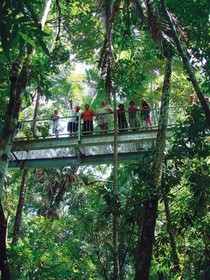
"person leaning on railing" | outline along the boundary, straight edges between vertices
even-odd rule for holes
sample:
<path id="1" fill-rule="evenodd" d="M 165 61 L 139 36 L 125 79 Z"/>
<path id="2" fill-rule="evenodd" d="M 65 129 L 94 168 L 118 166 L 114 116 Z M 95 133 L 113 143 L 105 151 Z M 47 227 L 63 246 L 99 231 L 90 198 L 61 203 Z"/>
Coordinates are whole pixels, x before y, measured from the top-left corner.
<path id="1" fill-rule="evenodd" d="M 59 120 L 60 118 L 58 110 L 54 110 L 54 113 L 51 117 L 51 118 L 53 122 L 52 130 L 52 134 L 55 134 L 56 136 L 56 138 L 58 138 L 59 132 Z"/>
<path id="2" fill-rule="evenodd" d="M 81 119 L 83 119 L 83 129 L 82 127 L 83 135 L 85 135 L 92 134 L 94 129 L 93 128 L 93 116 L 97 114 L 93 111 L 94 110 L 89 109 L 89 105 L 88 104 L 84 104 L 86 105 L 84 106 L 85 110 L 81 115 Z"/>
<path id="3" fill-rule="evenodd" d="M 140 125 L 139 119 L 138 116 L 139 107 L 137 106 L 136 105 L 134 101 L 132 99 L 130 102 L 130 106 L 127 111 L 128 111 L 129 117 L 129 123 L 132 130 L 134 131 L 138 130 L 138 129 Z"/>
<path id="4" fill-rule="evenodd" d="M 151 112 L 151 105 L 143 99 L 141 103 L 142 116 L 146 123 L 147 128 L 151 128 L 152 127 L 151 114 L 152 110 Z"/>
<path id="5" fill-rule="evenodd" d="M 73 136 L 78 130 L 78 126 L 79 116 L 82 114 L 78 111 L 80 111 L 80 107 L 78 106 L 77 105 L 75 109 L 73 109 L 73 102 L 74 101 L 70 100 L 70 116 L 67 126 L 67 130 L 70 134 L 70 136 Z"/>
<path id="6" fill-rule="evenodd" d="M 118 122 L 119 132 L 126 132 L 128 127 L 128 125 L 126 117 L 126 109 L 125 109 L 123 104 L 122 103 L 118 105 L 117 115 L 118 119 Z"/>

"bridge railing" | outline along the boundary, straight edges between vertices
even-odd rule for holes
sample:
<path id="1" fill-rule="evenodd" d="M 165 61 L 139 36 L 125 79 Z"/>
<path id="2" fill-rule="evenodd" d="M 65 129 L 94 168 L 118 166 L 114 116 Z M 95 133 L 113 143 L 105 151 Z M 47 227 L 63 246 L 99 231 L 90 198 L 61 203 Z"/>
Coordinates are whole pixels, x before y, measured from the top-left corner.
<path id="1" fill-rule="evenodd" d="M 110 114 L 97 115 L 93 116 L 93 130 L 86 124 L 86 131 L 84 131 L 84 122 L 81 116 L 77 117 L 60 117 L 54 124 L 52 119 L 38 119 L 35 121 L 31 120 L 21 121 L 21 125 L 17 129 L 15 137 L 17 139 L 23 140 L 30 139 L 42 139 L 54 137 L 66 137 L 70 136 L 74 137 L 78 137 L 78 141 L 82 137 L 86 135 L 105 134 L 109 134 L 114 132 L 114 113 L 108 113 Z M 124 112 L 123 116 L 117 113 L 117 125 L 119 133 L 123 132 L 142 131 L 149 129 L 156 129 L 158 125 L 158 122 L 160 114 L 160 108 L 153 108 L 150 113 L 152 125 L 151 127 L 147 127 L 144 114 L 145 111 L 139 110 L 135 112 L 132 116 L 128 111 Z M 189 107 L 183 106 L 177 107 L 170 107 L 169 110 L 168 122 L 168 126 L 174 126 L 177 119 L 184 119 L 186 110 Z M 70 127 L 69 124 L 70 120 L 74 125 L 76 122 L 76 128 L 74 132 L 69 131 Z M 105 117 L 107 122 L 107 126 L 103 128 L 100 124 L 103 117 Z M 124 123 L 125 124 L 120 123 L 121 116 Z M 135 115 L 135 121 L 131 120 Z"/>

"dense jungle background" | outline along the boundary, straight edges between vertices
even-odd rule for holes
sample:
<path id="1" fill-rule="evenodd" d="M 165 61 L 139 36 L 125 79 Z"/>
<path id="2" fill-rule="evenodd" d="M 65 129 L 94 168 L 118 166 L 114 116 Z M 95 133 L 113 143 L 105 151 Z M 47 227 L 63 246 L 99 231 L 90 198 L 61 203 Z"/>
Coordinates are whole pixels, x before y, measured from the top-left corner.
<path id="1" fill-rule="evenodd" d="M 210 126 L 209 95 L 209 0 L 129 0 L 125 1 L 113 0 L 71 0 L 17 0 L 0 0 L 0 99 L 0 275 L 3 280 L 35 279 L 110 280 L 147 280 L 205 280 L 210 279 L 209 267 L 210 263 L 209 192 L 210 181 L 209 170 L 209 130 Z M 147 100 L 153 108 L 161 108 L 156 143 L 146 150 L 143 157 L 134 162 L 121 163 L 117 161 L 118 146 L 115 140 L 113 160 L 110 164 L 86 166 L 70 166 L 42 168 L 8 168 L 13 153 L 12 146 L 17 139 L 16 130 L 19 123 L 32 119 L 31 135 L 39 128 L 43 133 L 50 133 L 43 127 L 35 127 L 36 119 L 49 119 L 56 108 L 62 117 L 69 117 L 69 100 L 83 109 L 86 103 L 97 112 L 102 100 L 110 104 L 115 112 L 119 103 L 123 103 L 127 109 L 131 99 L 140 107 L 142 98 Z M 171 107 L 182 108 L 182 114 L 177 113 L 174 119 L 175 126 L 171 138 L 166 140 L 167 126 Z M 188 98 L 193 93 L 196 103 L 191 105 Z"/>

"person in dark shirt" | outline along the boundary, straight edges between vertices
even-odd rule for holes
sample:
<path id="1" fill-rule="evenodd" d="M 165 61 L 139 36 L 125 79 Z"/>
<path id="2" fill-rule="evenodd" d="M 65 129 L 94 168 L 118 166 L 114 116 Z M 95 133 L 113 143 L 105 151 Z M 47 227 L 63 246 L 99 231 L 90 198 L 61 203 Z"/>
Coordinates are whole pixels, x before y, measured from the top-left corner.
<path id="1" fill-rule="evenodd" d="M 120 132 L 124 132 L 127 131 L 128 125 L 126 117 L 126 109 L 125 109 L 123 104 L 119 104 L 118 107 L 117 113 L 118 119 L 118 127 Z"/>
<path id="2" fill-rule="evenodd" d="M 133 131 L 138 130 L 138 129 L 140 125 L 139 119 L 138 116 L 139 107 L 137 106 L 136 105 L 134 101 L 132 99 L 130 102 L 130 107 L 128 109 L 129 117 L 129 121 L 130 127 L 131 127 Z"/>

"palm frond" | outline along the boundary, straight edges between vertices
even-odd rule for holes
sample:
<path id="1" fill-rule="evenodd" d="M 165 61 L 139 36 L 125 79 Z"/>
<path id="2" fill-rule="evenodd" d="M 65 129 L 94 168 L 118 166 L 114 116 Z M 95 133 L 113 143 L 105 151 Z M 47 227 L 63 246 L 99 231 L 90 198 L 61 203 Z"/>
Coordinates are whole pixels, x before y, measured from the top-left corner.
<path id="1" fill-rule="evenodd" d="M 158 43 L 160 45 L 162 42 L 163 37 L 162 34 L 162 23 L 160 18 L 159 15 L 158 11 L 155 12 L 152 5 L 152 0 L 146 0 L 145 3 L 147 11 L 148 25 L 148 27 L 154 42 Z"/>
<path id="2" fill-rule="evenodd" d="M 186 32 L 183 30 L 179 24 L 179 21 L 178 20 L 172 12 L 170 12 L 170 11 L 167 7 L 166 11 L 167 10 L 168 15 L 173 23 L 176 30 L 178 34 L 180 34 L 183 39 L 185 42 L 188 41 L 188 37 Z"/>

